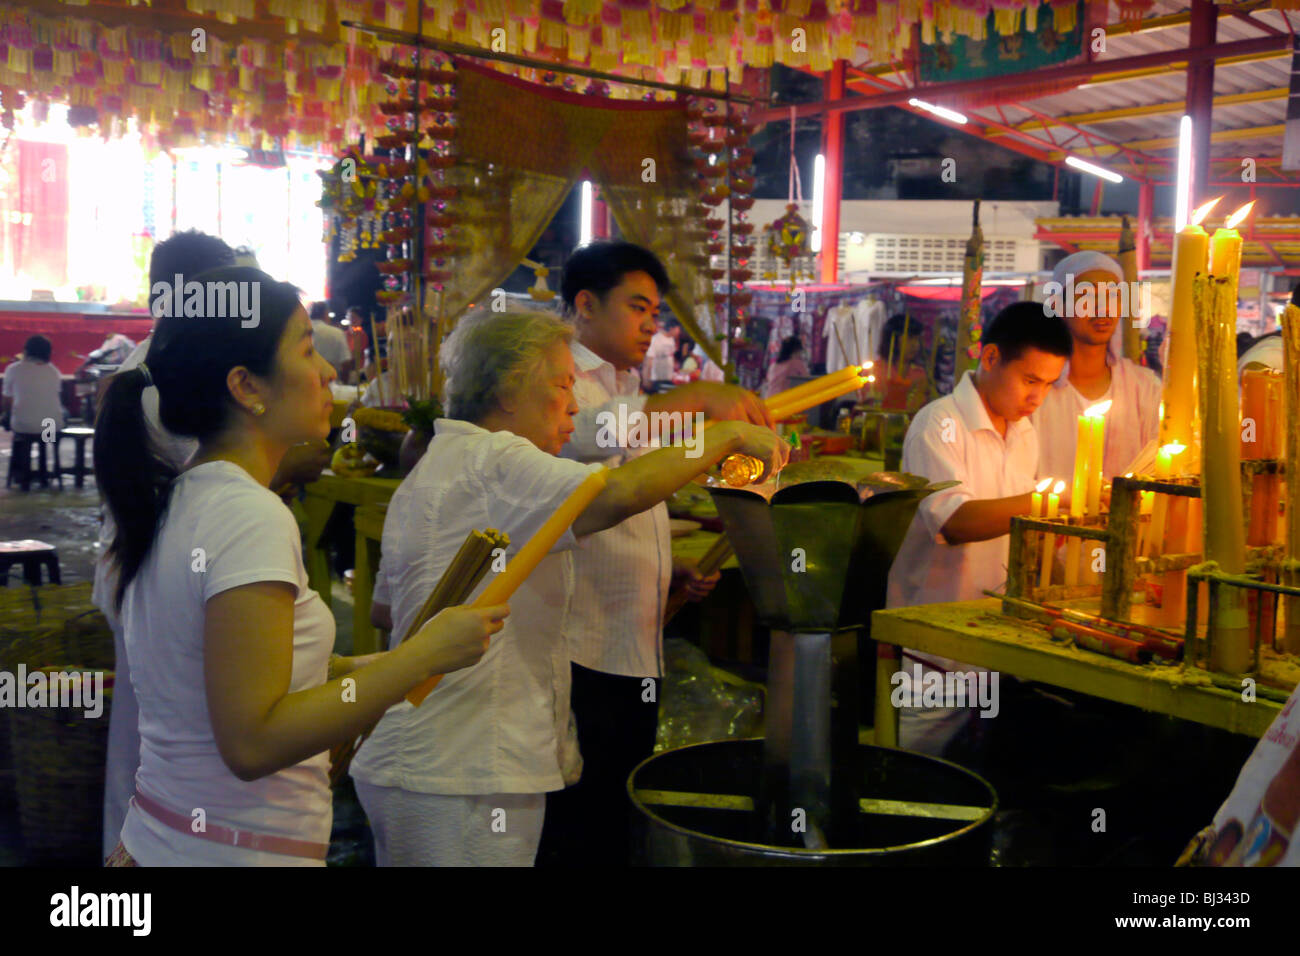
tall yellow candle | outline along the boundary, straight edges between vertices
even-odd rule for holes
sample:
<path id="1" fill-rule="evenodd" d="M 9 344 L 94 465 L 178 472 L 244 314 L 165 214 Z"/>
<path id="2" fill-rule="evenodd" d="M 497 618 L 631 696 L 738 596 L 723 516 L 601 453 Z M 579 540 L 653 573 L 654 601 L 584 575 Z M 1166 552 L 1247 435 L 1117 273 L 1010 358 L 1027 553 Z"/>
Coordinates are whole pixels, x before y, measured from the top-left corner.
<path id="1" fill-rule="evenodd" d="M 1051 579 L 1052 561 L 1056 545 L 1056 536 L 1049 533 L 1044 536 L 1040 567 L 1039 588 L 1046 588 L 1050 583 Z M 1065 481 L 1057 481 L 1048 495 L 1045 518 L 1052 519 L 1058 517 L 1059 511 L 1060 496 L 1065 486 Z M 1040 488 L 1044 487 L 1041 483 Z"/>
<path id="2" fill-rule="evenodd" d="M 1205 560 L 1216 563 L 1223 573 L 1237 575 L 1245 572 L 1245 532 L 1242 511 L 1238 393 L 1235 346 L 1236 324 L 1235 294 L 1226 278 L 1204 278 L 1197 281 L 1196 316 L 1199 350 L 1200 400 L 1202 423 L 1202 483 Z M 1210 622 L 1212 638 L 1211 667 L 1235 674 L 1246 671 L 1250 663 L 1247 614 L 1242 589 L 1220 586 L 1216 620 Z"/>
<path id="3" fill-rule="evenodd" d="M 1107 401 L 1093 406 L 1085 411 L 1084 416 L 1089 421 L 1089 448 L 1088 471 L 1086 476 L 1087 486 L 1087 501 L 1086 514 L 1097 515 L 1101 514 L 1100 501 L 1104 456 L 1105 415 L 1113 402 Z"/>
<path id="4" fill-rule="evenodd" d="M 1079 416 L 1073 477 L 1069 513 L 1072 518 L 1082 517 L 1085 513 L 1091 444 L 1091 425 L 1086 416 Z M 1066 554 L 1065 582 L 1067 586 L 1076 586 L 1079 582 L 1081 539 L 1072 536 L 1067 539 Z"/>
<path id="5" fill-rule="evenodd" d="M 1254 204 L 1253 200 L 1228 217 L 1224 227 L 1216 230 L 1210 241 L 1210 253 L 1209 272 L 1217 278 L 1228 279 L 1229 297 L 1234 309 L 1234 322 L 1242 251 L 1242 237 L 1235 227 L 1246 218 Z"/>
<path id="6" fill-rule="evenodd" d="M 505 603 L 554 546 L 577 518 L 603 490 L 608 480 L 608 469 L 603 468 L 588 475 L 520 549 L 514 558 L 483 590 L 473 606 L 488 607 Z M 405 698 L 417 707 L 439 683 L 442 675 L 435 675 L 408 693 Z"/>
<path id="7" fill-rule="evenodd" d="M 1193 309 L 1193 278 L 1207 268 L 1208 236 L 1200 223 L 1219 199 L 1200 206 L 1192 215 L 1190 223 L 1175 236 L 1171 285 L 1171 303 L 1167 334 L 1169 341 L 1163 388 L 1163 411 L 1160 430 L 1160 444 L 1176 441 L 1190 447 L 1193 439 L 1193 421 L 1196 414 L 1196 380 L 1197 360 L 1195 323 Z"/>

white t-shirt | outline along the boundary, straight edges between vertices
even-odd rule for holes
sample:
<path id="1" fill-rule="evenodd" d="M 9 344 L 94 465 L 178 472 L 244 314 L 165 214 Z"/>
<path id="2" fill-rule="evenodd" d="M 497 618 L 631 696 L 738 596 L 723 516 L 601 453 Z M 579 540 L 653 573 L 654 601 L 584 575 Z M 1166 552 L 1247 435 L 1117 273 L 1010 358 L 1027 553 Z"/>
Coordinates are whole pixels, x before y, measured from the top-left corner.
<path id="1" fill-rule="evenodd" d="M 3 377 L 3 396 L 13 399 L 10 428 L 14 433 L 42 433 L 46 419 L 53 420 L 57 429 L 63 425 L 63 413 L 60 397 L 62 378 L 57 368 L 51 363 L 38 361 L 25 357 L 6 367 Z"/>
<path id="2" fill-rule="evenodd" d="M 143 793 L 187 818 L 202 807 L 207 823 L 318 843 L 329 842 L 332 817 L 327 751 L 255 781 L 239 781 L 219 755 L 209 715 L 204 678 L 204 606 L 211 597 L 230 589 L 261 581 L 285 581 L 297 589 L 294 612 L 293 659 L 289 693 L 325 684 L 335 633 L 334 617 L 316 592 L 308 587 L 297 523 L 278 497 L 234 463 L 217 461 L 196 466 L 176 479 L 165 518 L 140 572 L 126 589 L 122 617 L 134 691 L 138 702 L 141 745 L 137 785 Z M 133 806 L 122 829 L 122 842 L 142 865 L 324 865 L 319 861 L 231 847 L 174 830 Z M 196 548 L 203 548 L 204 571 L 194 571 Z"/>
<path id="3" fill-rule="evenodd" d="M 1052 477 L 1070 482 L 1073 475 L 1078 433 L 1078 418 L 1089 406 L 1111 399 L 1112 404 L 1105 417 L 1103 465 L 1104 476 L 1109 479 L 1125 474 L 1145 446 L 1158 437 L 1162 382 L 1154 373 L 1125 358 L 1111 361 L 1111 384 L 1106 394 L 1094 401 L 1086 398 L 1068 381 L 1069 363 L 1053 387 L 1049 388 L 1042 404 L 1030 418 L 1038 436 L 1039 448 L 1038 477 Z"/>
<path id="4" fill-rule="evenodd" d="M 313 332 L 313 343 L 316 351 L 330 363 L 341 376 L 344 363 L 351 361 L 351 352 L 348 346 L 346 332 L 322 320 L 312 320 Z"/>
<path id="5" fill-rule="evenodd" d="M 351 763 L 351 776 L 371 785 L 445 795 L 549 792 L 576 781 L 581 767 L 569 706 L 571 662 L 562 630 L 572 588 L 572 564 L 567 553 L 553 553 L 545 557 L 508 601 L 512 612 L 478 664 L 447 674 L 418 708 L 403 700 L 389 709 Z M 522 437 L 506 431 L 490 432 L 468 422 L 439 418 L 428 451 L 396 491 L 388 507 L 382 538 L 385 573 L 392 599 L 391 647 L 399 641 L 471 530 L 494 528 L 509 535 L 511 558 L 597 465 L 586 465 L 549 455 Z M 553 549 L 561 552 L 578 546 L 570 528 Z M 470 601 L 485 587 L 493 572 L 489 571 Z"/>

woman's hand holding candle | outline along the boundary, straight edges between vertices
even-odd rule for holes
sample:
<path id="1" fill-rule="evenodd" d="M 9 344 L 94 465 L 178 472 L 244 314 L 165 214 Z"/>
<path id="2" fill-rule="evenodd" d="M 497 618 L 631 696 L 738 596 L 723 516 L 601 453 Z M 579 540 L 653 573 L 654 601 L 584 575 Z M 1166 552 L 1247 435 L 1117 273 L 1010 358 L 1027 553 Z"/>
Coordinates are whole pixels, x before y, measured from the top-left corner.
<path id="1" fill-rule="evenodd" d="M 403 646 L 413 645 L 410 651 L 403 652 L 418 657 L 425 672 L 430 675 L 440 675 L 471 666 L 477 663 L 488 650 L 490 636 L 500 631 L 509 612 L 508 605 L 503 603 L 486 606 L 462 606 L 446 608 L 420 628 Z"/>
<path id="2" fill-rule="evenodd" d="M 518 587 L 550 551 L 578 517 L 604 489 L 608 478 L 608 468 L 590 474 L 545 522 L 498 575 L 490 581 L 473 606 L 482 609 L 504 604 Z M 439 681 L 440 675 L 429 679 L 407 695 L 407 700 L 418 706 Z"/>

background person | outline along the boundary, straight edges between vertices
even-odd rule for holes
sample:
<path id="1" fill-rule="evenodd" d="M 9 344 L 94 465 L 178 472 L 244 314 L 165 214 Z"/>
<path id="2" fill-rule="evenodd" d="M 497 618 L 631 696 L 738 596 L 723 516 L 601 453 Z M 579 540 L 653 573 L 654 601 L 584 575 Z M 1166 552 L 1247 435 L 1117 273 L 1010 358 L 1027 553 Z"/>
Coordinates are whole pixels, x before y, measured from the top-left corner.
<path id="1" fill-rule="evenodd" d="M 310 313 L 317 350 L 330 364 L 334 369 L 339 381 L 347 382 L 352 370 L 352 355 L 344 329 L 335 324 L 327 302 L 317 302 L 312 304 Z"/>
<path id="2" fill-rule="evenodd" d="M 13 462 L 15 475 L 24 493 L 30 489 L 30 442 L 40 442 L 47 422 L 53 422 L 56 432 L 65 424 L 61 400 L 62 378 L 57 368 L 51 363 L 52 343 L 43 335 L 33 335 L 25 343 L 22 357 L 5 369 L 0 390 L 3 417 L 16 438 L 24 439 L 23 450 Z M 45 463 L 45 452 L 42 445 L 41 462 Z"/>
<path id="3" fill-rule="evenodd" d="M 1078 418 L 1089 406 L 1111 400 L 1104 431 L 1103 476 L 1108 480 L 1125 473 L 1145 446 L 1158 437 L 1162 382 L 1153 372 L 1122 356 L 1113 344 L 1123 333 L 1123 324 L 1133 318 L 1112 313 L 1107 286 L 1126 281 L 1118 263 L 1101 253 L 1086 251 L 1068 256 L 1055 266 L 1052 279 L 1063 289 L 1072 275 L 1076 299 L 1062 316 L 1072 337 L 1072 351 L 1064 372 L 1031 418 L 1039 440 L 1038 476 L 1069 481 L 1074 472 Z M 1136 311 L 1135 296 L 1129 296 L 1130 311 Z"/>
<path id="4" fill-rule="evenodd" d="M 778 393 L 793 386 L 792 378 L 809 375 L 803 344 L 800 336 L 790 336 L 783 341 L 776 360 L 769 368 L 764 390 L 764 397 L 769 398 Z"/>

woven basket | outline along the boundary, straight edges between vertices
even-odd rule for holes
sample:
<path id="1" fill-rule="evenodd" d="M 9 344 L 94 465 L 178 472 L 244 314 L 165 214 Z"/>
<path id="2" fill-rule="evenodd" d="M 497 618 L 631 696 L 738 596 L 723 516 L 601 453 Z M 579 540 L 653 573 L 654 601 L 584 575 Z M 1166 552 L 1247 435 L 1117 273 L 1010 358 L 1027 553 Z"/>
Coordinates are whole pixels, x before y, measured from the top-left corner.
<path id="1" fill-rule="evenodd" d="M 73 585 L 73 591 L 56 587 L 41 587 L 29 607 L 26 626 L 9 624 L 7 631 L 25 630 L 0 651 L 0 665 L 13 674 L 21 663 L 29 672 L 48 666 L 68 671 L 105 671 L 104 712 L 98 718 L 87 718 L 80 707 L 15 708 L 7 713 L 20 825 L 28 863 L 69 863 L 100 864 L 104 780 L 111 701 L 110 685 L 114 661 L 113 634 L 101 612 L 89 607 L 89 589 Z"/>

